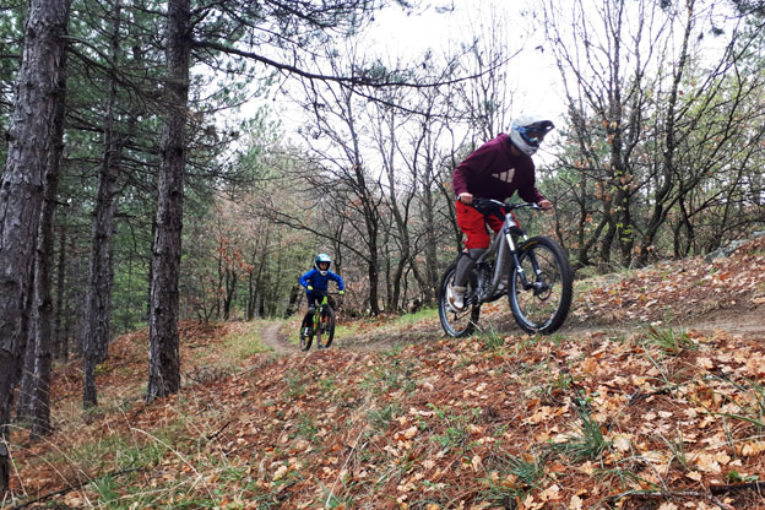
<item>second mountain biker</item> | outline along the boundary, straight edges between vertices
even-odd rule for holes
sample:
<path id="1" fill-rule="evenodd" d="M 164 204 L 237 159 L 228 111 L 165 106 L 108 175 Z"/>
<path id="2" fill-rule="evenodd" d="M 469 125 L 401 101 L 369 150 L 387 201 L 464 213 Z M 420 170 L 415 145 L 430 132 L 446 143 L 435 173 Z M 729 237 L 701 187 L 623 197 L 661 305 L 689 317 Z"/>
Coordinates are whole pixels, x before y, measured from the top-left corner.
<path id="1" fill-rule="evenodd" d="M 545 135 L 555 127 L 550 120 L 533 116 L 520 116 L 512 122 L 509 134 L 503 133 L 479 147 L 456 167 L 453 177 L 453 187 L 456 197 L 456 218 L 458 226 L 465 236 L 465 249 L 458 263 L 453 285 L 447 289 L 447 298 L 450 306 L 456 310 L 464 308 L 466 278 L 476 259 L 489 247 L 490 237 L 486 230 L 486 223 L 496 232 L 503 226 L 503 219 L 485 215 L 471 206 L 474 196 L 504 201 L 517 191 L 520 197 L 527 202 L 535 203 L 544 209 L 552 209 L 552 203 L 543 196 L 535 186 L 535 166 L 531 157 L 537 150 Z"/>
<path id="2" fill-rule="evenodd" d="M 344 283 L 341 277 L 337 274 L 329 270 L 331 263 L 331 259 L 329 255 L 325 253 L 319 253 L 314 260 L 314 267 L 300 277 L 299 284 L 305 288 L 307 297 L 308 309 L 303 321 L 304 335 L 311 334 L 308 330 L 312 322 L 313 314 L 316 309 L 316 305 L 323 297 L 327 293 L 329 280 L 337 282 L 338 292 L 341 296 L 344 292 Z"/>

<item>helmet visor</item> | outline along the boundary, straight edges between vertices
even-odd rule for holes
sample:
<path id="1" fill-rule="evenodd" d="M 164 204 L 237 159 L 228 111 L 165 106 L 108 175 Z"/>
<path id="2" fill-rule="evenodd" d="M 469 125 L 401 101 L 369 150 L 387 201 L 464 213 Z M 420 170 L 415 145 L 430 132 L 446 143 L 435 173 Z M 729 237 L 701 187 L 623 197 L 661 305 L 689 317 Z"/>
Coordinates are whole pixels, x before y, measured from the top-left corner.
<path id="1" fill-rule="evenodd" d="M 518 131 L 524 140 L 529 144 L 533 146 L 538 147 L 541 142 L 544 138 L 546 134 L 554 128 L 553 122 L 547 121 L 541 121 L 543 122 L 538 122 L 525 126 L 519 126 Z"/>

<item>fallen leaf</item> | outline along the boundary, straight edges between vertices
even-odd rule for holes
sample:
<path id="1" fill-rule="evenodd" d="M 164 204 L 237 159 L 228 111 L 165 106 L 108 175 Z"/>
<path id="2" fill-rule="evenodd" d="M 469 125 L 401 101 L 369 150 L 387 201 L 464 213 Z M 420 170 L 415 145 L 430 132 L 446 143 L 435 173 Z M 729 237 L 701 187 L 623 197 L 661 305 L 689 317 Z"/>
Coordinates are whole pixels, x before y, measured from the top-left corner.
<path id="1" fill-rule="evenodd" d="M 571 499 L 568 506 L 569 510 L 582 510 L 582 506 L 583 502 L 579 496 L 575 495 L 571 498 Z"/>
<path id="2" fill-rule="evenodd" d="M 553 485 L 543 491 L 540 496 L 543 501 L 553 501 L 561 499 L 560 493 L 560 489 L 557 484 L 553 484 Z"/>
<path id="3" fill-rule="evenodd" d="M 614 447 L 619 451 L 626 452 L 630 450 L 630 440 L 621 433 L 614 438 L 613 443 Z"/>
<path id="4" fill-rule="evenodd" d="M 280 479 L 287 473 L 289 468 L 287 466 L 283 465 L 276 470 L 276 471 L 273 476 L 273 480 L 275 481 Z"/>

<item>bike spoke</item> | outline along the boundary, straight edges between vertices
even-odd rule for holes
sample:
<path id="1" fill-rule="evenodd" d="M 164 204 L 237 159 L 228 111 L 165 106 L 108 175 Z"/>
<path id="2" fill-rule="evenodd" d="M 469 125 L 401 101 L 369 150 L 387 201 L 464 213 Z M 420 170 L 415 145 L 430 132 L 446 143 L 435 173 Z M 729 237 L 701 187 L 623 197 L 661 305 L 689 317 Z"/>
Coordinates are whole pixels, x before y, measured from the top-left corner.
<path id="1" fill-rule="evenodd" d="M 527 257 L 522 263 L 532 286 L 529 290 L 518 290 L 519 306 L 524 315 L 529 321 L 541 326 L 553 315 L 560 303 L 560 274 L 554 262 L 550 260 L 550 254 L 537 252 L 535 257 L 539 266 L 539 273 L 535 272 L 531 257 Z"/>
<path id="2" fill-rule="evenodd" d="M 511 297 L 511 306 L 517 321 L 525 331 L 550 333 L 561 325 L 568 311 L 571 299 L 571 277 L 570 270 L 562 252 L 551 240 L 543 239 L 530 244 L 520 255 L 520 260 L 528 285 L 524 286 L 520 274 L 516 272 Z"/>
<path id="3" fill-rule="evenodd" d="M 444 330 L 449 336 L 460 337 L 471 334 L 479 317 L 480 308 L 472 305 L 467 305 L 464 310 L 456 311 L 447 302 L 447 287 L 452 284 L 456 267 L 456 263 L 448 270 L 443 279 L 439 296 L 439 314 L 442 326 Z M 472 284 L 468 283 L 467 293 L 468 297 L 473 291 Z"/>

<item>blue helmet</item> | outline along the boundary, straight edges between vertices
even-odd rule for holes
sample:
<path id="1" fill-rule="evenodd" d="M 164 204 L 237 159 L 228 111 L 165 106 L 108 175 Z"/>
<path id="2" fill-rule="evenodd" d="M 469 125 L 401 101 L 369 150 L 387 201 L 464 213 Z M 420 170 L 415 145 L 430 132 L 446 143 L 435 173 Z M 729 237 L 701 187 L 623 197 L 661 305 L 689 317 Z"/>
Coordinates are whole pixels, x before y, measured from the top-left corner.
<path id="1" fill-rule="evenodd" d="M 535 116 L 524 115 L 518 117 L 512 122 L 509 135 L 512 142 L 520 151 L 528 156 L 533 155 L 538 149 L 541 142 L 546 134 L 554 128 L 554 124 L 549 120 Z"/>
<path id="2" fill-rule="evenodd" d="M 325 253 L 319 253 L 315 258 L 314 266 L 319 273 L 323 276 L 326 276 L 327 273 L 331 264 L 331 259 L 329 255 Z M 319 266 L 319 263 L 327 263 L 327 268 L 322 270 Z"/>

